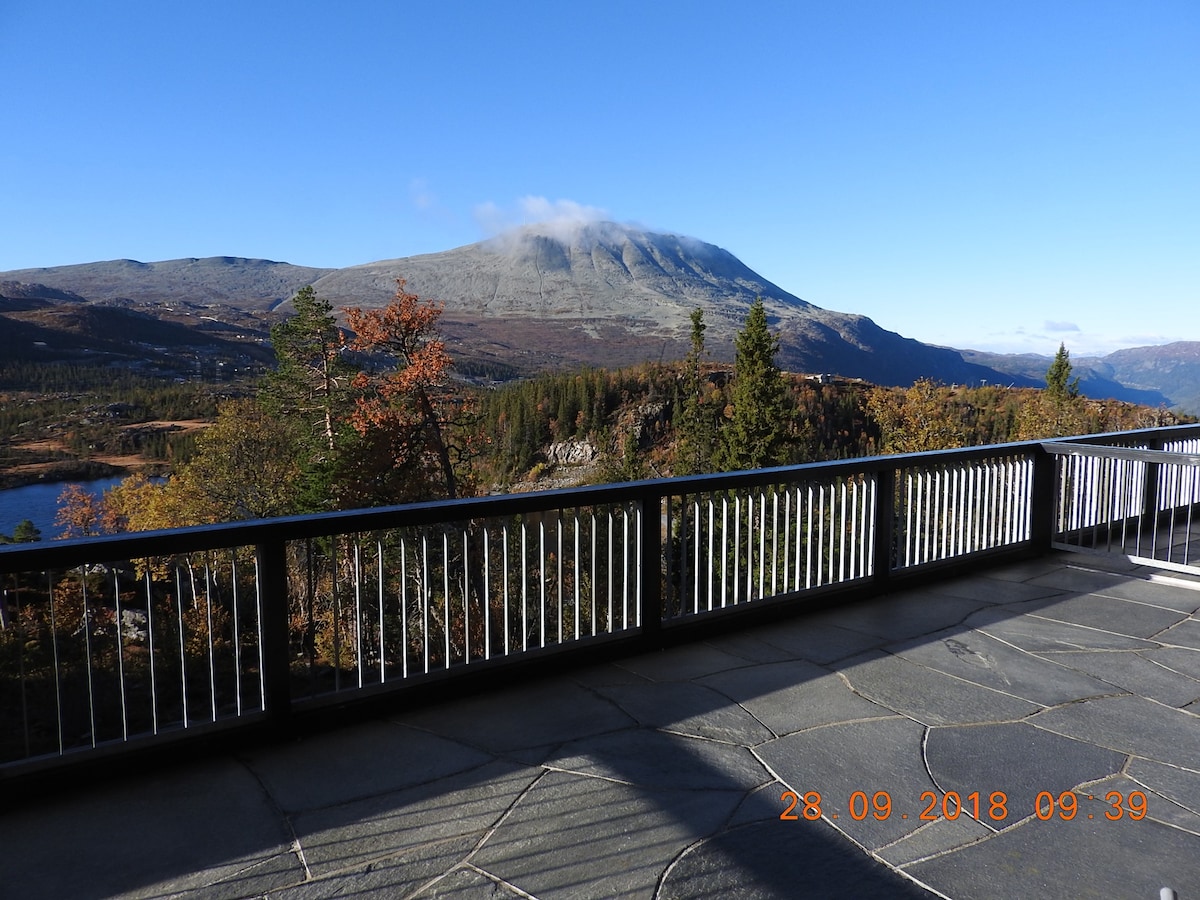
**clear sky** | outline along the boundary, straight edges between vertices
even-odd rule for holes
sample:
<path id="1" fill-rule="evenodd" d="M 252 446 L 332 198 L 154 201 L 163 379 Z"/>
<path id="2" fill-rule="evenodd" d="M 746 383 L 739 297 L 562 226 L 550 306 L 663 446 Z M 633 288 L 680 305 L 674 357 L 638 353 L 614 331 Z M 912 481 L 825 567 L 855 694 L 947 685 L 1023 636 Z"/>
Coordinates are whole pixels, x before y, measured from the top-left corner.
<path id="1" fill-rule="evenodd" d="M 863 0 L 534 2 L 215 0 L 203 3 L 118 0 L 0 0 L 0 270 L 126 258 L 146 261 L 231 254 L 330 268 L 447 249 L 484 238 L 503 225 L 557 215 L 595 215 L 718 243 L 772 282 L 821 307 L 868 315 L 882 326 L 933 344 L 1052 355 L 1062 340 L 1074 356 L 1176 340 L 1200 341 L 1200 1 L 1188 0 Z"/>

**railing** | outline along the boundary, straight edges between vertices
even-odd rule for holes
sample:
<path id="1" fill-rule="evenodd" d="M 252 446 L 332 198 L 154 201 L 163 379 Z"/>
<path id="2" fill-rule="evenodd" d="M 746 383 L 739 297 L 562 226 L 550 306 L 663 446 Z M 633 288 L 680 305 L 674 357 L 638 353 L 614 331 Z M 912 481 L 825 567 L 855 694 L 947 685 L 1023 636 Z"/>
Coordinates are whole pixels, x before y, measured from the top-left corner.
<path id="1" fill-rule="evenodd" d="M 503 668 L 601 652 L 637 652 L 738 617 L 885 592 L 897 582 L 1042 552 L 1105 518 L 1071 520 L 1066 533 L 1056 476 L 1074 485 L 1082 478 L 1061 467 L 1073 440 L 1047 450 L 1030 443 L 823 463 L 785 468 L 426 504 L 0 548 L 0 770 L 7 778 L 86 759 L 233 729 L 271 727 L 332 705 L 435 685 L 476 683 Z M 1092 443 L 1200 440 L 1200 427 L 1087 438 Z M 1192 509 L 1196 486 L 1168 496 L 1161 474 L 1157 495 Z"/>
<path id="2" fill-rule="evenodd" d="M 1056 495 L 1054 547 L 1084 553 L 1120 555 L 1134 561 L 1166 569 L 1200 574 L 1200 439 L 1188 437 L 1167 441 L 1144 435 L 1142 440 L 1125 440 L 1122 447 L 1077 443 L 1046 443 L 1046 449 L 1056 456 Z"/>

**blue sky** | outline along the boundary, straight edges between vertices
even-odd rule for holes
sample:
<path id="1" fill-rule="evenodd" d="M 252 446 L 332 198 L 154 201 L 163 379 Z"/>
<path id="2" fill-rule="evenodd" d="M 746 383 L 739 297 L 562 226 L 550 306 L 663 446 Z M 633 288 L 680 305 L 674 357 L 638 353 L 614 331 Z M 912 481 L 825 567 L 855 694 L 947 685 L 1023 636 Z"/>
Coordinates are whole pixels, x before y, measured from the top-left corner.
<path id="1" fill-rule="evenodd" d="M 839 0 L 832 2 L 401 3 L 354 0 L 341 3 L 0 0 L 0 111 L 0 270 L 126 258 L 146 261 L 229 254 L 332 267 L 443 250 L 482 239 L 501 226 L 548 216 L 598 216 L 700 238 L 728 249 L 766 278 L 820 307 L 864 314 L 907 337 L 959 347 L 1052 354 L 1062 340 L 1074 356 L 1200 336 L 1200 4 L 1193 0 L 996 0 Z"/>

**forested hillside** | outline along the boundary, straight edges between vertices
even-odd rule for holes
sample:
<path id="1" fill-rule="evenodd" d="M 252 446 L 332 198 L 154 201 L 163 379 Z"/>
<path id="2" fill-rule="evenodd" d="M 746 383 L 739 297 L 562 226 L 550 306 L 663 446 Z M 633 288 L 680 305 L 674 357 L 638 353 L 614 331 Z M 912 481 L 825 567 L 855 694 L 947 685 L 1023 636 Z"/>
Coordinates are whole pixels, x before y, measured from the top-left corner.
<path id="1" fill-rule="evenodd" d="M 263 377 L 236 386 L 156 380 L 137 372 L 83 367 L 0 366 L 0 391 L 6 391 L 0 426 L 1 463 L 10 471 L 23 468 L 40 454 L 79 461 L 125 452 L 172 474 L 164 483 L 136 474 L 98 500 L 76 490 L 68 493 L 61 517 L 65 533 L 74 535 L 175 526 L 580 484 L 731 470 L 1170 424 L 1180 419 L 1164 410 L 1081 397 L 1064 347 L 1047 374 L 1047 390 L 942 385 L 923 379 L 906 388 L 877 387 L 860 380 L 780 372 L 776 361 L 780 345 L 761 302 L 754 303 L 737 338 L 734 363 L 714 363 L 706 354 L 703 310 L 692 312 L 691 350 L 681 362 L 613 370 L 587 369 L 482 387 L 457 373 L 438 329 L 441 308 L 408 292 L 401 281 L 393 302 L 383 309 L 345 309 L 349 330 L 340 327 L 330 304 L 306 286 L 292 301 L 297 313 L 271 330 L 276 367 Z M 181 433 L 175 419 L 207 420 L 206 427 Z"/>

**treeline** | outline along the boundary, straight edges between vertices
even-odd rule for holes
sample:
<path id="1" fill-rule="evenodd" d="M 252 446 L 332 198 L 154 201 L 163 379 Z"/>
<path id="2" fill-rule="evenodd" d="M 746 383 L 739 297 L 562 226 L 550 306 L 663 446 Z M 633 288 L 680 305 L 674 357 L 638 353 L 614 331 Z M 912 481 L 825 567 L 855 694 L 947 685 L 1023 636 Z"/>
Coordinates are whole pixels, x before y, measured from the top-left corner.
<path id="1" fill-rule="evenodd" d="M 753 305 L 736 340 L 734 365 L 715 365 L 707 358 L 702 311 L 692 315 L 691 349 L 684 361 L 616 370 L 587 369 L 479 388 L 456 373 L 437 328 L 440 307 L 409 294 L 401 282 L 392 304 L 380 310 L 345 309 L 350 334 L 338 325 L 331 306 L 307 287 L 292 301 L 297 313 L 271 331 L 277 366 L 241 397 L 219 399 L 192 386 L 146 382 L 125 376 L 119 415 L 215 414 L 216 421 L 185 448 L 170 434 L 143 433 L 85 417 L 68 438 L 72 449 L 84 455 L 101 443 L 109 450 L 135 449 L 168 460 L 174 476 L 162 484 L 134 478 L 95 505 L 76 495 L 62 520 L 70 534 L 163 527 L 457 497 L 547 483 L 557 465 L 575 465 L 573 481 L 607 481 L 737 470 L 895 452 L 912 452 L 1168 424 L 1180 421 L 1168 412 L 1080 397 L 1064 347 L 1051 370 L 1046 391 L 943 385 L 924 380 L 905 388 L 878 387 L 860 381 L 782 373 L 775 364 L 779 341 L 769 330 L 761 302 Z M 54 399 L 47 407 L 62 412 L 77 396 Z"/>

